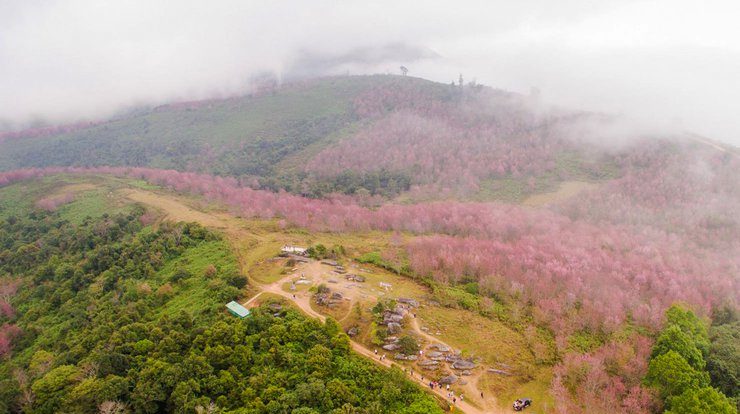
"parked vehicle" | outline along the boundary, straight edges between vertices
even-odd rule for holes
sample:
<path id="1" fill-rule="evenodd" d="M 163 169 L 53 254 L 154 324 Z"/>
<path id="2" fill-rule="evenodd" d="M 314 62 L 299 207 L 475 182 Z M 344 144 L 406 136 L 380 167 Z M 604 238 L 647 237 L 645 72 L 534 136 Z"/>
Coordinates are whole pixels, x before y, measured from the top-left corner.
<path id="1" fill-rule="evenodd" d="M 525 408 L 530 406 L 532 402 L 532 400 L 528 398 L 524 398 L 515 400 L 513 405 L 513 409 L 516 411 L 521 411 Z"/>

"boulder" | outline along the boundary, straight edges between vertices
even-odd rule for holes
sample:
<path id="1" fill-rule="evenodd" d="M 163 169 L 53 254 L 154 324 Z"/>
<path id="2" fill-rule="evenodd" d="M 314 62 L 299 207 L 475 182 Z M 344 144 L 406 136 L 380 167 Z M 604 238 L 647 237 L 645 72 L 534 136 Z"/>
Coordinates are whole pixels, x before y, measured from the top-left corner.
<path id="1" fill-rule="evenodd" d="M 403 317 L 399 315 L 391 314 L 386 314 L 383 319 L 383 323 L 385 324 L 394 323 L 399 323 L 399 324 L 403 321 Z"/>
<path id="2" fill-rule="evenodd" d="M 437 351 L 432 351 L 427 353 L 427 357 L 433 359 L 442 357 L 443 358 L 446 356 L 442 353 Z"/>
<path id="3" fill-rule="evenodd" d="M 406 360 L 412 361 L 416 361 L 418 358 L 418 356 L 416 355 L 408 355 L 407 357 L 406 355 Z"/>
<path id="4" fill-rule="evenodd" d="M 461 359 L 456 361 L 452 364 L 453 369 L 464 370 L 468 370 L 473 369 L 478 365 L 473 362 L 468 360 L 465 360 Z"/>
<path id="5" fill-rule="evenodd" d="M 448 346 L 440 344 L 433 344 L 428 348 L 437 350 L 437 351 L 445 353 L 450 352 L 451 349 Z"/>
<path id="6" fill-rule="evenodd" d="M 423 360 L 419 362 L 418 361 L 418 365 L 424 367 L 430 367 L 434 366 L 435 367 L 439 365 L 439 363 L 438 361 L 430 360 Z"/>
<path id="7" fill-rule="evenodd" d="M 468 381 L 464 379 L 460 379 L 458 382 L 459 385 L 467 385 Z"/>
<path id="8" fill-rule="evenodd" d="M 469 370 L 465 370 L 461 372 L 461 375 L 465 376 L 469 376 L 472 375 L 471 371 Z"/>
<path id="9" fill-rule="evenodd" d="M 359 327 L 354 326 L 347 330 L 347 335 L 351 337 L 353 337 L 359 334 L 360 330 Z"/>
<path id="10" fill-rule="evenodd" d="M 339 282 L 335 279 L 328 279 L 327 282 L 329 283 L 336 284 Z"/>
<path id="11" fill-rule="evenodd" d="M 387 344 L 382 346 L 383 349 L 389 351 L 394 351 L 400 348 L 400 346 L 396 344 Z"/>
<path id="12" fill-rule="evenodd" d="M 490 369 L 486 370 L 490 373 L 498 374 L 499 375 L 510 376 L 511 374 L 512 373 L 503 370 L 490 368 Z"/>
<path id="13" fill-rule="evenodd" d="M 458 381 L 458 377 L 456 375 L 452 374 L 441 378 L 439 381 L 440 384 L 453 384 L 457 382 Z"/>
<path id="14" fill-rule="evenodd" d="M 333 292 L 331 296 L 332 299 L 339 300 L 343 298 L 343 295 L 339 292 Z"/>
<path id="15" fill-rule="evenodd" d="M 407 356 L 406 355 L 401 353 L 397 353 L 394 357 L 394 359 L 399 360 L 407 360 Z"/>
<path id="16" fill-rule="evenodd" d="M 399 341 L 399 338 L 396 336 L 387 336 L 384 341 L 387 343 L 395 343 Z"/>
<path id="17" fill-rule="evenodd" d="M 387 324 L 388 331 L 389 333 L 394 334 L 400 333 L 402 330 L 402 328 L 400 324 L 395 322 L 391 322 Z"/>
<path id="18" fill-rule="evenodd" d="M 397 302 L 402 303 L 408 305 L 412 307 L 418 307 L 419 305 L 418 301 L 415 300 L 410 298 L 399 298 L 398 297 Z"/>

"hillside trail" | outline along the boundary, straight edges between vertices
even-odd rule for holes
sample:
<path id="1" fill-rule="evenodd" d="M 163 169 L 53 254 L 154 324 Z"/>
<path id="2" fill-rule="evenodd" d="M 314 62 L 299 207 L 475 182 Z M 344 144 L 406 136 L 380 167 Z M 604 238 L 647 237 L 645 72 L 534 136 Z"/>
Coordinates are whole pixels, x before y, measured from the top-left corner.
<path id="1" fill-rule="evenodd" d="M 224 213 L 209 213 L 197 210 L 178 200 L 173 196 L 168 196 L 140 189 L 127 189 L 121 191 L 124 196 L 132 200 L 152 207 L 163 212 L 166 218 L 175 221 L 193 221 L 207 227 L 223 231 L 227 236 L 234 246 L 238 246 L 239 239 L 245 236 L 245 230 L 235 224 L 236 218 Z M 260 296 L 265 293 L 281 296 L 295 305 L 304 313 L 325 323 L 326 317 L 313 309 L 310 303 L 311 295 L 308 291 L 289 293 L 283 290 L 282 286 L 296 276 L 289 275 L 275 282 L 268 284 L 260 284 L 252 279 L 252 285 L 260 291 L 242 304 L 246 307 L 252 307 L 256 305 Z M 380 355 L 361 344 L 350 339 L 350 344 L 353 351 L 372 360 L 376 364 L 389 368 L 396 364 L 390 359 L 380 359 Z M 465 414 L 499 414 L 505 411 L 489 408 L 481 409 L 472 405 L 467 401 L 457 401 L 451 412 L 461 412 Z M 451 403 L 447 397 L 446 392 L 438 388 L 432 390 L 424 380 L 417 373 L 408 377 L 428 392 L 432 392 L 440 398 Z M 421 330 L 416 319 L 412 318 L 412 327 L 418 334 L 434 343 L 446 344 Z M 253 233 L 249 237 L 256 237 Z"/>
<path id="2" fill-rule="evenodd" d="M 486 409 L 486 412 L 494 412 L 494 407 L 498 407 L 496 399 L 491 396 L 483 398 L 479 398 L 480 390 L 477 386 L 478 381 L 482 375 L 480 372 L 472 376 L 468 377 L 468 383 L 461 387 L 466 391 L 462 394 L 467 394 L 472 399 L 476 401 Z M 410 319 L 411 321 L 410 326 L 415 333 L 428 341 L 432 344 L 440 344 L 452 349 L 456 348 L 426 332 L 421 329 L 417 318 L 414 317 Z"/>
<path id="3" fill-rule="evenodd" d="M 726 153 L 740 158 L 740 154 L 737 153 L 737 151 L 731 151 L 726 148 L 721 146 L 710 140 L 710 139 L 700 135 L 692 133 L 688 133 L 687 135 L 690 139 L 700 143 L 704 144 L 724 153 Z"/>
<path id="4" fill-rule="evenodd" d="M 264 293 L 269 293 L 278 295 L 290 301 L 298 307 L 304 313 L 323 322 L 326 322 L 326 316 L 315 311 L 310 304 L 311 296 L 310 292 L 296 292 L 295 294 L 286 292 L 282 289 L 283 285 L 291 280 L 295 276 L 291 275 L 271 284 L 260 286 L 261 291 L 241 305 L 248 307 L 256 306 L 258 298 Z M 380 359 L 380 355 L 361 344 L 355 341 L 350 339 L 350 344 L 353 351 L 372 360 L 376 364 L 389 368 L 395 364 L 392 359 Z M 483 410 L 465 401 L 458 401 L 455 405 L 453 412 L 459 411 L 465 414 L 495 414 L 501 412 L 487 409 Z M 408 378 L 420 385 L 424 389 L 435 394 L 442 399 L 447 400 L 451 405 L 451 400 L 447 397 L 446 392 L 438 388 L 433 390 L 429 388 L 428 383 L 420 378 L 419 372 L 411 375 Z M 434 339 L 434 343 L 442 343 L 438 340 Z"/>

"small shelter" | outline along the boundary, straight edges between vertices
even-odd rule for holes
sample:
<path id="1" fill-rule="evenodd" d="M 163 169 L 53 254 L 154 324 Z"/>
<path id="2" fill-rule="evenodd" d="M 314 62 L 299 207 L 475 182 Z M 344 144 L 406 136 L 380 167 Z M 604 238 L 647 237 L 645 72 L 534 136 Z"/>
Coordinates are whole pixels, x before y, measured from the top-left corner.
<path id="1" fill-rule="evenodd" d="M 226 306 L 230 313 L 240 318 L 244 318 L 250 315 L 250 310 L 246 308 L 240 304 L 235 301 L 230 301 Z"/>

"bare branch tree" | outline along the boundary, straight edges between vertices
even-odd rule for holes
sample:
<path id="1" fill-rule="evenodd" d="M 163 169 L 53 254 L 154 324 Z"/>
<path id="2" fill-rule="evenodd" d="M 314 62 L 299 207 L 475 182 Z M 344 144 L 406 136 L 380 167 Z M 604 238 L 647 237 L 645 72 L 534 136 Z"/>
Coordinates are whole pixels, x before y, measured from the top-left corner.
<path id="1" fill-rule="evenodd" d="M 105 401 L 99 405 L 99 414 L 124 414 L 128 412 L 128 409 L 126 404 L 120 401 Z"/>

